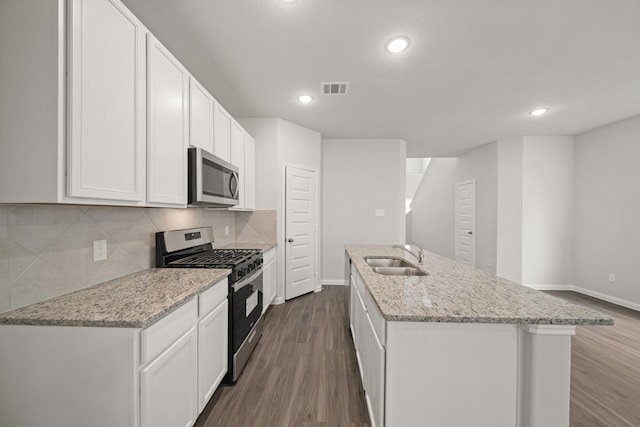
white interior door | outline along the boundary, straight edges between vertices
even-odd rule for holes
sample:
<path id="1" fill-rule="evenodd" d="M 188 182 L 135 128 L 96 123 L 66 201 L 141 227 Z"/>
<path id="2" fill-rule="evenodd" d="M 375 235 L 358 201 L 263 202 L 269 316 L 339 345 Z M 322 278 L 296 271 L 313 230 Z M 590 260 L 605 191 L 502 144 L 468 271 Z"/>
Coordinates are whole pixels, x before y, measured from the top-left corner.
<path id="1" fill-rule="evenodd" d="M 317 226 L 316 209 L 317 193 L 315 172 L 294 167 L 286 166 L 285 196 L 285 234 L 286 238 L 285 251 L 285 299 L 289 300 L 303 294 L 314 291 L 315 287 L 316 265 L 316 234 Z"/>
<path id="2" fill-rule="evenodd" d="M 455 201 L 455 224 L 456 228 L 455 233 L 455 248 L 456 260 L 471 266 L 475 266 L 475 180 L 457 183 L 455 189 L 456 194 Z"/>

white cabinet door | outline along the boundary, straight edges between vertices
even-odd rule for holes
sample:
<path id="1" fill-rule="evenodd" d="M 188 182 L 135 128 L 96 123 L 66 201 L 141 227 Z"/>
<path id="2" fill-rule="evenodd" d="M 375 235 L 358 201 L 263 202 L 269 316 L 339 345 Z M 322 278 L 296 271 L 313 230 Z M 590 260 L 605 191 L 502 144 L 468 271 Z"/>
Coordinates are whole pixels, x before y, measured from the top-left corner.
<path id="1" fill-rule="evenodd" d="M 275 261 L 271 261 L 263 266 L 263 299 L 264 303 L 263 310 L 263 314 L 267 310 L 269 306 L 275 297 L 276 289 L 276 266 Z"/>
<path id="2" fill-rule="evenodd" d="M 247 210 L 255 210 L 255 140 L 247 133 L 245 133 L 245 151 L 244 174 L 244 208 Z"/>
<path id="3" fill-rule="evenodd" d="M 356 329 L 357 321 L 357 317 L 358 313 L 356 303 L 357 305 L 358 299 L 357 292 L 354 277 L 349 275 L 350 279 L 350 318 L 349 318 L 352 337 L 355 347 L 357 336 L 357 327 Z"/>
<path id="4" fill-rule="evenodd" d="M 195 78 L 190 77 L 189 104 L 190 107 L 189 112 L 190 121 L 189 142 L 191 146 L 199 147 L 209 152 L 213 152 L 213 113 L 214 103 L 213 98 L 208 92 Z"/>
<path id="5" fill-rule="evenodd" d="M 239 180 L 238 184 L 239 188 L 239 203 L 234 207 L 240 209 L 245 209 L 245 181 L 246 183 L 245 175 L 246 171 L 245 164 L 245 131 L 235 120 L 231 120 L 231 128 L 230 149 L 231 147 L 230 163 L 238 167 L 239 173 Z"/>
<path id="6" fill-rule="evenodd" d="M 230 163 L 230 135 L 231 117 L 227 111 L 216 101 L 214 99 L 214 108 L 213 121 L 214 131 L 213 154 Z"/>
<path id="7" fill-rule="evenodd" d="M 165 351 L 141 371 L 141 427 L 189 427 L 194 424 L 197 416 L 197 337 L 196 328 L 193 327 Z"/>
<path id="8" fill-rule="evenodd" d="M 374 427 L 382 427 L 384 424 L 384 395 L 385 373 L 385 350 L 378 338 L 370 318 L 366 315 L 368 322 L 368 330 L 367 361 L 366 365 L 367 375 L 367 387 L 366 391 L 367 401 L 370 407 L 370 412 L 372 415 L 372 423 Z"/>
<path id="9" fill-rule="evenodd" d="M 69 197 L 74 197 L 143 202 L 145 190 L 145 40 L 146 28 L 117 0 L 72 0 L 71 5 L 69 64 L 69 106 L 70 122 L 68 143 L 67 190 Z"/>
<path id="10" fill-rule="evenodd" d="M 226 300 L 200 321 L 198 325 L 198 414 L 202 411 L 221 382 L 228 369 L 228 302 Z"/>
<path id="11" fill-rule="evenodd" d="M 187 71 L 159 41 L 149 34 L 148 41 L 148 155 L 147 165 L 148 203 L 187 205 L 187 176 L 188 114 L 187 100 L 189 76 Z"/>

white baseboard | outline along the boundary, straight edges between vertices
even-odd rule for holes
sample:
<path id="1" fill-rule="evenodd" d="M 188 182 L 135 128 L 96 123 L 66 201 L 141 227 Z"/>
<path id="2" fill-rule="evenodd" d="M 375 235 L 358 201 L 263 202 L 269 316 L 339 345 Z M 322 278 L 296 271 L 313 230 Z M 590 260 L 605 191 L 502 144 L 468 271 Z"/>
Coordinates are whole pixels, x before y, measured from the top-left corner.
<path id="1" fill-rule="evenodd" d="M 272 305 L 279 305 L 285 303 L 285 302 L 284 298 L 280 297 L 275 297 L 272 302 Z"/>
<path id="2" fill-rule="evenodd" d="M 589 289 L 576 286 L 573 286 L 573 291 L 589 296 L 621 306 L 635 310 L 640 312 L 640 304 L 609 295 L 596 291 Z"/>
<path id="3" fill-rule="evenodd" d="M 332 286 L 336 285 L 345 286 L 345 281 L 343 280 L 322 280 L 321 283 L 321 285 L 325 285 Z"/>
<path id="4" fill-rule="evenodd" d="M 522 286 L 525 286 L 534 289 L 543 291 L 547 290 L 570 291 L 574 290 L 574 285 L 568 284 L 526 284 Z"/>
<path id="5" fill-rule="evenodd" d="M 564 284 L 529 284 L 523 285 L 534 289 L 544 291 L 548 290 L 567 291 L 572 291 L 624 307 L 638 311 L 640 311 L 640 304 L 613 296 L 600 292 L 574 285 Z"/>

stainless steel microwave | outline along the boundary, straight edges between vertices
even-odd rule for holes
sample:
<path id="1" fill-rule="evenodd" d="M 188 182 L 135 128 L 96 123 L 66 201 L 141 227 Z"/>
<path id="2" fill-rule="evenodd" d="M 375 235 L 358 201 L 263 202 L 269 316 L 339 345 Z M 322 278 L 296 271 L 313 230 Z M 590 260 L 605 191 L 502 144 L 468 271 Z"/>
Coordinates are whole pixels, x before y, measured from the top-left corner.
<path id="1" fill-rule="evenodd" d="M 188 205 L 201 206 L 225 207 L 236 206 L 239 202 L 239 185 L 238 168 L 222 159 L 200 148 L 188 148 Z"/>

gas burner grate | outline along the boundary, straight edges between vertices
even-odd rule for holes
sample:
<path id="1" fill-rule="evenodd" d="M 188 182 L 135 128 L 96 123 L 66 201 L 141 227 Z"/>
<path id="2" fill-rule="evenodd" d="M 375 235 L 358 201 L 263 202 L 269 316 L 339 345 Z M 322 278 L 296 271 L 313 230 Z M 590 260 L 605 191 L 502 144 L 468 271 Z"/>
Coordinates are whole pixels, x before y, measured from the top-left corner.
<path id="1" fill-rule="evenodd" d="M 248 249 L 218 249 L 195 254 L 172 262 L 172 264 L 185 265 L 195 265 L 199 266 L 204 265 L 209 265 L 213 266 L 222 265 L 230 265 L 237 264 L 256 255 L 259 251 Z"/>

